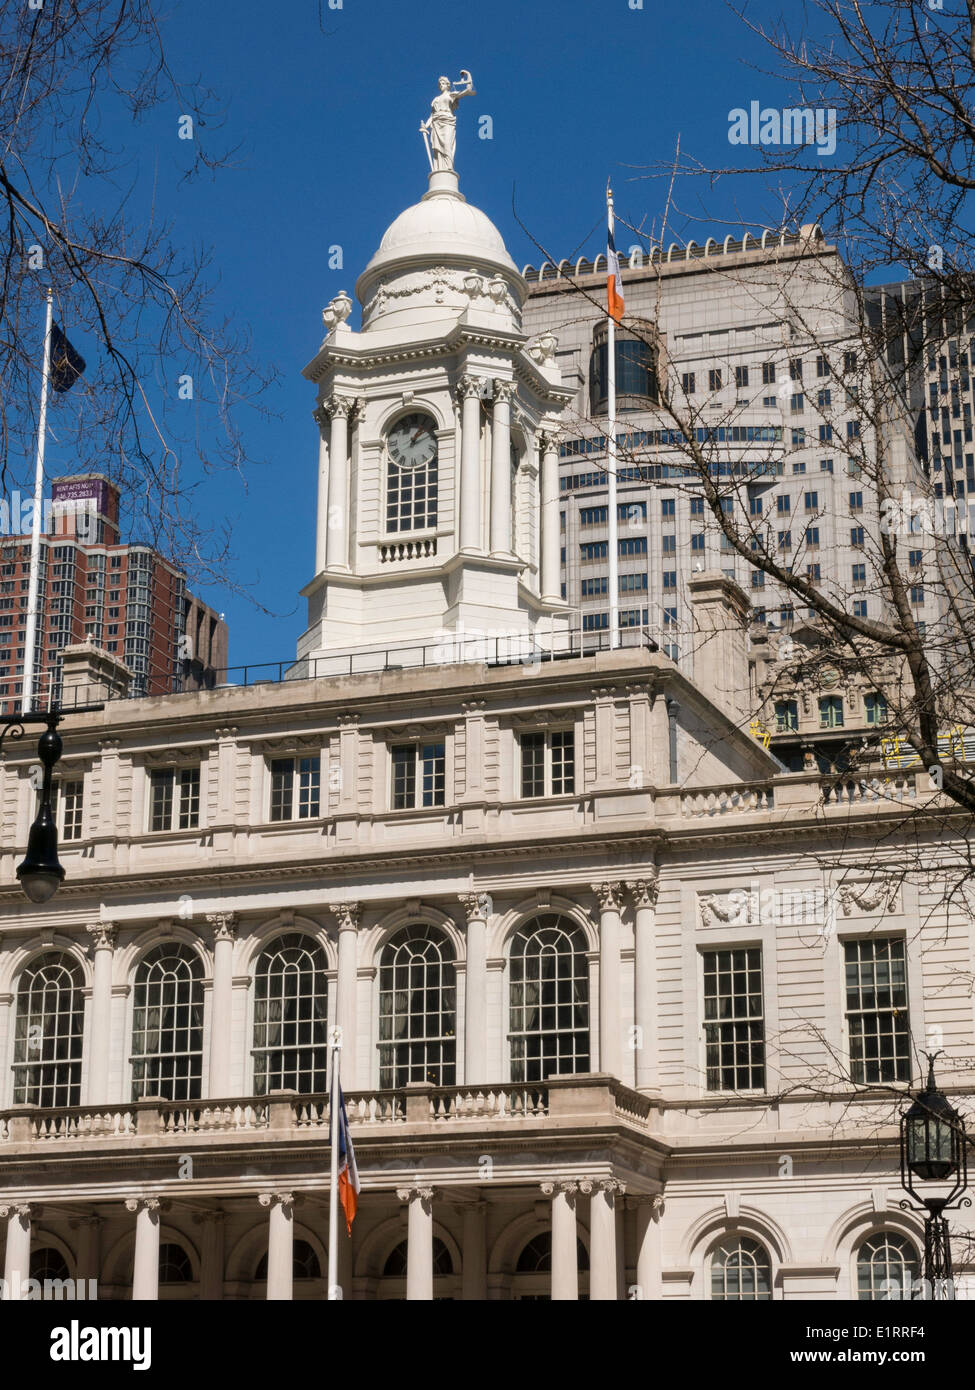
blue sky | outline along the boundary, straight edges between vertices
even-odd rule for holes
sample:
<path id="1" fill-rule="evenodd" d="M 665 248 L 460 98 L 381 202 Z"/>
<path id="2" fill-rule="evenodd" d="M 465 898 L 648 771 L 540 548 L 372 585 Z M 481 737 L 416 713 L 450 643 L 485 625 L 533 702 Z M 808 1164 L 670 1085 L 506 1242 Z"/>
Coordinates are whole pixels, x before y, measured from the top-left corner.
<path id="1" fill-rule="evenodd" d="M 641 168 L 669 157 L 679 134 L 683 150 L 718 166 L 742 155 L 728 145 L 728 111 L 755 98 L 782 105 L 781 89 L 755 69 L 770 57 L 721 0 L 686 0 L 677 8 L 646 0 L 641 11 L 627 0 L 498 0 L 474 5 L 435 0 L 343 0 L 339 10 L 317 0 L 223 0 L 171 0 L 163 31 L 175 72 L 200 77 L 223 97 L 227 121 L 214 138 L 219 145 L 240 146 L 231 168 L 189 185 L 179 182 L 187 151 L 175 135 L 178 111 L 162 111 L 122 134 L 185 244 L 212 246 L 217 311 L 250 330 L 257 357 L 277 365 L 282 376 L 265 400 L 275 419 L 246 411 L 241 418 L 250 452 L 267 461 L 242 484 L 222 473 L 204 481 L 195 500 L 212 518 L 233 521 L 236 576 L 263 608 L 224 590 L 200 590 L 230 622 L 232 663 L 287 659 L 305 622 L 299 589 L 312 577 L 317 452 L 313 388 L 299 374 L 322 340 L 321 307 L 340 289 L 349 291 L 394 216 L 424 192 L 427 167 L 419 131 L 440 74 L 471 70 L 478 94 L 459 106 L 458 161 L 463 192 L 497 222 L 518 265 L 540 259 L 512 209 L 540 243 L 560 256 L 601 249 L 605 182 L 612 175 L 619 215 L 628 222 L 659 223 L 665 185 L 641 176 Z M 720 187 L 704 209 L 687 193 L 686 211 L 708 214 L 708 227 L 740 214 L 774 222 L 778 215 L 759 178 L 751 189 Z M 477 139 L 477 120 L 486 113 L 493 119 L 493 140 Z M 328 269 L 328 246 L 343 247 L 344 269 Z M 678 219 L 673 236 L 706 237 Z M 616 241 L 624 249 L 633 240 L 622 227 Z"/>

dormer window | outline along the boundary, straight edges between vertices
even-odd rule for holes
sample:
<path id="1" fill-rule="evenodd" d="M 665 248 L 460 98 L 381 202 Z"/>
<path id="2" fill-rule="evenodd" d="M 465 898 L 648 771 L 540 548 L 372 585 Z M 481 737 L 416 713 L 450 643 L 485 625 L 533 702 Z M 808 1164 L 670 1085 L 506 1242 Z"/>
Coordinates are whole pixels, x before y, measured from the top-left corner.
<path id="1" fill-rule="evenodd" d="M 387 471 L 386 526 L 389 534 L 435 528 L 437 523 L 438 477 L 438 446 L 436 421 L 426 413 L 414 412 L 401 418 L 392 425 L 386 436 Z"/>

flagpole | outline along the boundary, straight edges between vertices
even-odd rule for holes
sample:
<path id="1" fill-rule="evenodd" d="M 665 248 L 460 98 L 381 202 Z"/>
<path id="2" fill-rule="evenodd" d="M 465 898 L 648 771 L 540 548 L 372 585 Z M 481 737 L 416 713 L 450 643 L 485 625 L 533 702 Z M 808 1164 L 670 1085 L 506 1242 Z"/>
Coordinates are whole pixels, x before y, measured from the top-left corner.
<path id="1" fill-rule="evenodd" d="M 329 1227 L 328 1252 L 328 1300 L 334 1300 L 342 1298 L 342 1291 L 338 1289 L 338 1247 L 339 1231 L 338 1212 L 339 1208 L 338 1185 L 339 1150 L 339 1076 L 342 1041 L 342 1029 L 335 1025 L 329 1035 L 329 1049 L 331 1062 L 329 1112 L 330 1170 Z"/>
<path id="2" fill-rule="evenodd" d="M 607 335 L 608 433 L 607 460 L 608 502 L 609 615 L 610 649 L 616 648 L 618 644 L 618 533 L 617 486 L 616 395 L 615 321 L 608 305 L 608 331 Z M 614 245 L 614 208 L 611 187 L 607 181 L 607 206 L 608 228 L 610 246 Z"/>
<path id="3" fill-rule="evenodd" d="M 46 293 L 46 320 L 35 476 L 35 482 L 25 651 L 22 690 L 22 712 L 29 713 L 34 709 L 35 650 L 39 613 L 39 583 L 41 527 L 43 511 L 44 463 L 46 436 L 46 422 L 50 375 L 53 306 L 53 290 L 49 287 Z"/>

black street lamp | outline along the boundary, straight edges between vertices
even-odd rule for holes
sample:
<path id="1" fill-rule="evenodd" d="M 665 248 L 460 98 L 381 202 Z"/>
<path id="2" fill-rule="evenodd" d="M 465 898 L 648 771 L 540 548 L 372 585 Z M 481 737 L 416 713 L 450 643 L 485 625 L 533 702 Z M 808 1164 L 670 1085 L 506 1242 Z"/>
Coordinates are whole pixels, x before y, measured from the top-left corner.
<path id="1" fill-rule="evenodd" d="M 38 743 L 38 752 L 43 768 L 40 808 L 30 830 L 25 858 L 17 868 L 17 876 L 28 899 L 35 904 L 45 903 L 53 897 L 65 876 L 65 871 L 58 859 L 57 829 L 51 799 L 53 769 L 63 752 L 63 742 L 56 729 L 63 716 L 57 709 L 44 713 L 24 714 L 8 722 L 0 733 L 0 751 L 6 736 L 16 739 L 23 737 L 27 724 L 45 724 L 46 728 Z M 104 705 L 77 706 L 72 712 L 100 711 Z"/>
<path id="2" fill-rule="evenodd" d="M 926 1210 L 925 1226 L 924 1277 L 933 1299 L 953 1297 L 950 1239 L 944 1212 L 952 1208 L 971 1205 L 971 1198 L 961 1196 L 967 1190 L 967 1141 L 964 1120 L 937 1087 L 934 1074 L 936 1052 L 928 1055 L 929 1070 L 925 1088 L 901 1116 L 900 1129 L 901 1186 L 921 1205 L 916 1207 L 904 1199 L 900 1204 L 902 1210 Z M 915 1182 L 950 1185 L 948 1192 L 937 1196 L 917 1192 Z"/>

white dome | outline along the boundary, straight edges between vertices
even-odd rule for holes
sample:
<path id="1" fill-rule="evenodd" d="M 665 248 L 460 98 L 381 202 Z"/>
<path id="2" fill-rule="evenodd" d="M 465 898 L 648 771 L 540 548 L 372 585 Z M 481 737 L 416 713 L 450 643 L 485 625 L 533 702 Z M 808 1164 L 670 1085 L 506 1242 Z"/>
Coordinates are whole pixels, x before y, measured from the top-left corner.
<path id="1" fill-rule="evenodd" d="M 436 192 L 400 213 L 386 231 L 378 249 L 362 273 L 359 284 L 364 288 L 374 283 L 381 272 L 402 262 L 449 263 L 481 267 L 486 266 L 518 275 L 517 268 L 508 253 L 500 232 L 482 211 L 468 202 L 457 192 Z"/>

